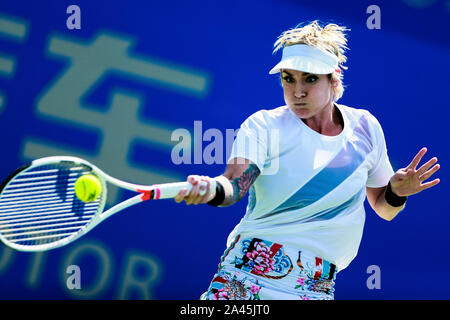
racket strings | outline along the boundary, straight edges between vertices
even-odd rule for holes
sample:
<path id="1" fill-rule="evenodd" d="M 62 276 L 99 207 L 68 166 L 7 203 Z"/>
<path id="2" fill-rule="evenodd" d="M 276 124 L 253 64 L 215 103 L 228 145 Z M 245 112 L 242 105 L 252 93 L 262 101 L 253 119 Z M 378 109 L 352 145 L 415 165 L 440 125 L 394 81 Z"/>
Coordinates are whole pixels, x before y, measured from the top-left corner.
<path id="1" fill-rule="evenodd" d="M 92 202 L 84 203 L 75 196 L 74 187 L 75 182 L 81 175 L 91 173 L 91 169 L 85 165 L 54 164 L 40 166 L 23 171 L 14 177 L 6 186 L 0 196 L 0 233 L 3 239 L 20 245 L 31 246 L 55 242 L 77 233 L 86 225 L 97 212 L 101 202 L 101 196 Z"/>

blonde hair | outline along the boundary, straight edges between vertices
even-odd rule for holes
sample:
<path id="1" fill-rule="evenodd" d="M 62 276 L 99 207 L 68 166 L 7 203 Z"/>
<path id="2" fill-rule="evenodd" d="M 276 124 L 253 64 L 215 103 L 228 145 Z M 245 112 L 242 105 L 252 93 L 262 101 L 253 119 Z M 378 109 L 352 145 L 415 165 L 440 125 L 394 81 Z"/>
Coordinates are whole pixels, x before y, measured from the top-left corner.
<path id="1" fill-rule="evenodd" d="M 324 27 L 320 26 L 317 20 L 314 21 L 304 26 L 299 25 L 282 33 L 274 44 L 274 49 L 273 53 L 284 47 L 296 44 L 304 44 L 313 46 L 323 51 L 334 54 L 338 59 L 338 70 L 333 72 L 331 75 L 331 80 L 339 80 L 339 85 L 335 88 L 333 88 L 335 101 L 342 97 L 344 91 L 343 78 L 343 70 L 348 69 L 344 64 L 347 60 L 345 54 L 345 50 L 348 50 L 345 32 L 350 30 L 343 26 L 340 26 L 336 24 L 328 24 Z"/>

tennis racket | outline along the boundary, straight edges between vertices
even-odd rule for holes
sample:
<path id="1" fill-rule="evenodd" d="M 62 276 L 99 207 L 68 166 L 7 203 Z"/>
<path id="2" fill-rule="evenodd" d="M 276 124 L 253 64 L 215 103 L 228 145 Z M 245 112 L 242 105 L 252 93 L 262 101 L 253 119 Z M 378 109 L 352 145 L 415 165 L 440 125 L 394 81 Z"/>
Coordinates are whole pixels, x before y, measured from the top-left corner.
<path id="1" fill-rule="evenodd" d="M 126 208 L 144 201 L 173 198 L 184 188 L 189 192 L 193 186 L 188 182 L 178 182 L 147 186 L 134 184 L 122 181 L 108 175 L 97 167 L 85 160 L 79 158 L 66 156 L 55 156 L 38 159 L 15 171 L 0 186 L 0 240 L 9 247 L 21 251 L 44 251 L 60 247 L 68 244 L 84 235 L 105 219 Z M 95 175 L 100 181 L 102 185 L 102 190 L 100 194 L 94 201 L 86 202 L 79 200 L 75 193 L 74 186 L 77 179 L 86 174 Z M 137 192 L 138 194 L 104 211 L 107 194 L 107 183 L 121 188 Z M 210 190 L 216 190 L 213 181 Z"/>

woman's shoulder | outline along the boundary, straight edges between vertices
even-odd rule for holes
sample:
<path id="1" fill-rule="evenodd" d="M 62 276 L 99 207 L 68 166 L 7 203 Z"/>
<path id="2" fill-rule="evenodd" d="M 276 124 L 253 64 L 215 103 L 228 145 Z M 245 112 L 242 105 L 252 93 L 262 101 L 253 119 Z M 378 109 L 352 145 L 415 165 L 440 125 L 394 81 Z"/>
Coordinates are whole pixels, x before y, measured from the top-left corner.
<path id="1" fill-rule="evenodd" d="M 361 108 L 355 108 L 343 105 L 338 105 L 339 109 L 343 112 L 350 121 L 350 127 L 354 128 L 359 126 L 364 130 L 370 133 L 370 136 L 378 140 L 383 139 L 384 135 L 382 127 L 380 123 L 376 117 L 367 109 Z"/>
<path id="2" fill-rule="evenodd" d="M 367 121 L 372 124 L 379 124 L 378 120 L 376 118 L 368 109 L 364 108 L 356 107 L 352 107 L 342 104 L 337 104 L 338 107 L 341 112 L 345 113 L 345 115 L 350 121 L 355 122 L 359 122 L 361 118 L 362 117 L 366 118 Z"/>
<path id="3" fill-rule="evenodd" d="M 270 124 L 271 123 L 282 120 L 287 117 L 289 116 L 289 108 L 286 106 L 281 106 L 276 108 L 268 109 L 261 109 L 255 112 L 248 117 L 247 120 Z"/>

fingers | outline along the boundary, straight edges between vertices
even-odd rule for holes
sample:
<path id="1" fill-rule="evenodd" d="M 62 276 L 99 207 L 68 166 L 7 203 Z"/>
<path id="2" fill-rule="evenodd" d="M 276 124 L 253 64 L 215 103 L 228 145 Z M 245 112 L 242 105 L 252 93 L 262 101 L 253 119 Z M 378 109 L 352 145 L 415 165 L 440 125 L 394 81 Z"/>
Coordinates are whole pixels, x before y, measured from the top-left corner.
<path id="1" fill-rule="evenodd" d="M 200 196 L 204 196 L 206 192 L 207 188 L 207 183 L 205 181 L 201 181 L 199 184 L 199 194 Z"/>
<path id="2" fill-rule="evenodd" d="M 422 191 L 429 188 L 436 186 L 440 181 L 440 179 L 435 179 L 428 182 L 423 182 L 427 180 L 435 173 L 440 169 L 440 165 L 437 163 L 438 161 L 437 157 L 433 157 L 424 164 L 417 170 L 415 170 L 420 161 L 427 150 L 426 148 L 422 148 L 413 160 L 409 166 L 414 166 L 408 169 L 408 171 L 413 170 L 412 174 L 415 178 L 418 183 L 418 192 Z"/>
<path id="3" fill-rule="evenodd" d="M 433 179 L 435 180 L 425 183 L 424 182 L 421 186 L 422 190 L 424 190 L 432 187 L 436 185 L 440 182 L 440 179 Z"/>
<path id="4" fill-rule="evenodd" d="M 418 152 L 412 161 L 408 166 L 407 169 L 415 169 L 420 162 L 422 158 L 427 151 L 427 148 L 424 147 Z"/>
<path id="5" fill-rule="evenodd" d="M 205 199 L 207 199 L 209 195 L 209 177 L 203 176 L 194 175 L 190 175 L 187 180 L 192 186 L 191 190 L 187 193 L 187 189 L 184 189 L 178 193 L 178 195 L 174 198 L 175 202 L 179 203 L 180 202 L 185 201 L 187 205 L 193 204 L 206 203 Z"/>
<path id="6" fill-rule="evenodd" d="M 187 192 L 187 188 L 183 189 L 179 192 L 175 198 L 174 197 L 175 202 L 179 203 L 183 201 L 185 196 L 186 196 Z"/>
<path id="7" fill-rule="evenodd" d="M 437 185 L 440 181 L 440 179 L 435 179 L 432 181 L 426 181 L 431 177 L 441 168 L 436 157 L 432 158 L 422 165 L 421 165 L 419 169 L 416 169 L 423 157 L 427 151 L 427 148 L 422 148 L 416 155 L 408 167 L 400 169 L 391 177 L 391 187 L 396 189 L 396 193 L 400 195 L 412 195 Z"/>
<path id="8" fill-rule="evenodd" d="M 424 181 L 430 178 L 436 171 L 440 169 L 440 165 L 435 163 L 439 162 L 438 161 L 437 157 L 433 157 L 424 164 L 417 170 L 415 174 L 419 181 Z M 423 156 L 427 150 L 426 148 L 422 148 L 413 160 L 407 170 L 408 173 L 412 173 L 419 163 Z M 425 189 L 433 186 L 440 182 L 436 179 L 431 182 L 425 183 L 420 186 L 427 186 Z"/>
<path id="9" fill-rule="evenodd" d="M 426 180 L 432 176 L 438 169 L 439 171 L 440 166 L 439 164 L 433 165 L 437 162 L 437 158 L 434 158 L 430 160 L 419 169 L 417 173 L 419 174 L 419 180 L 422 181 Z M 434 166 L 430 169 L 428 169 L 432 166 Z"/>

